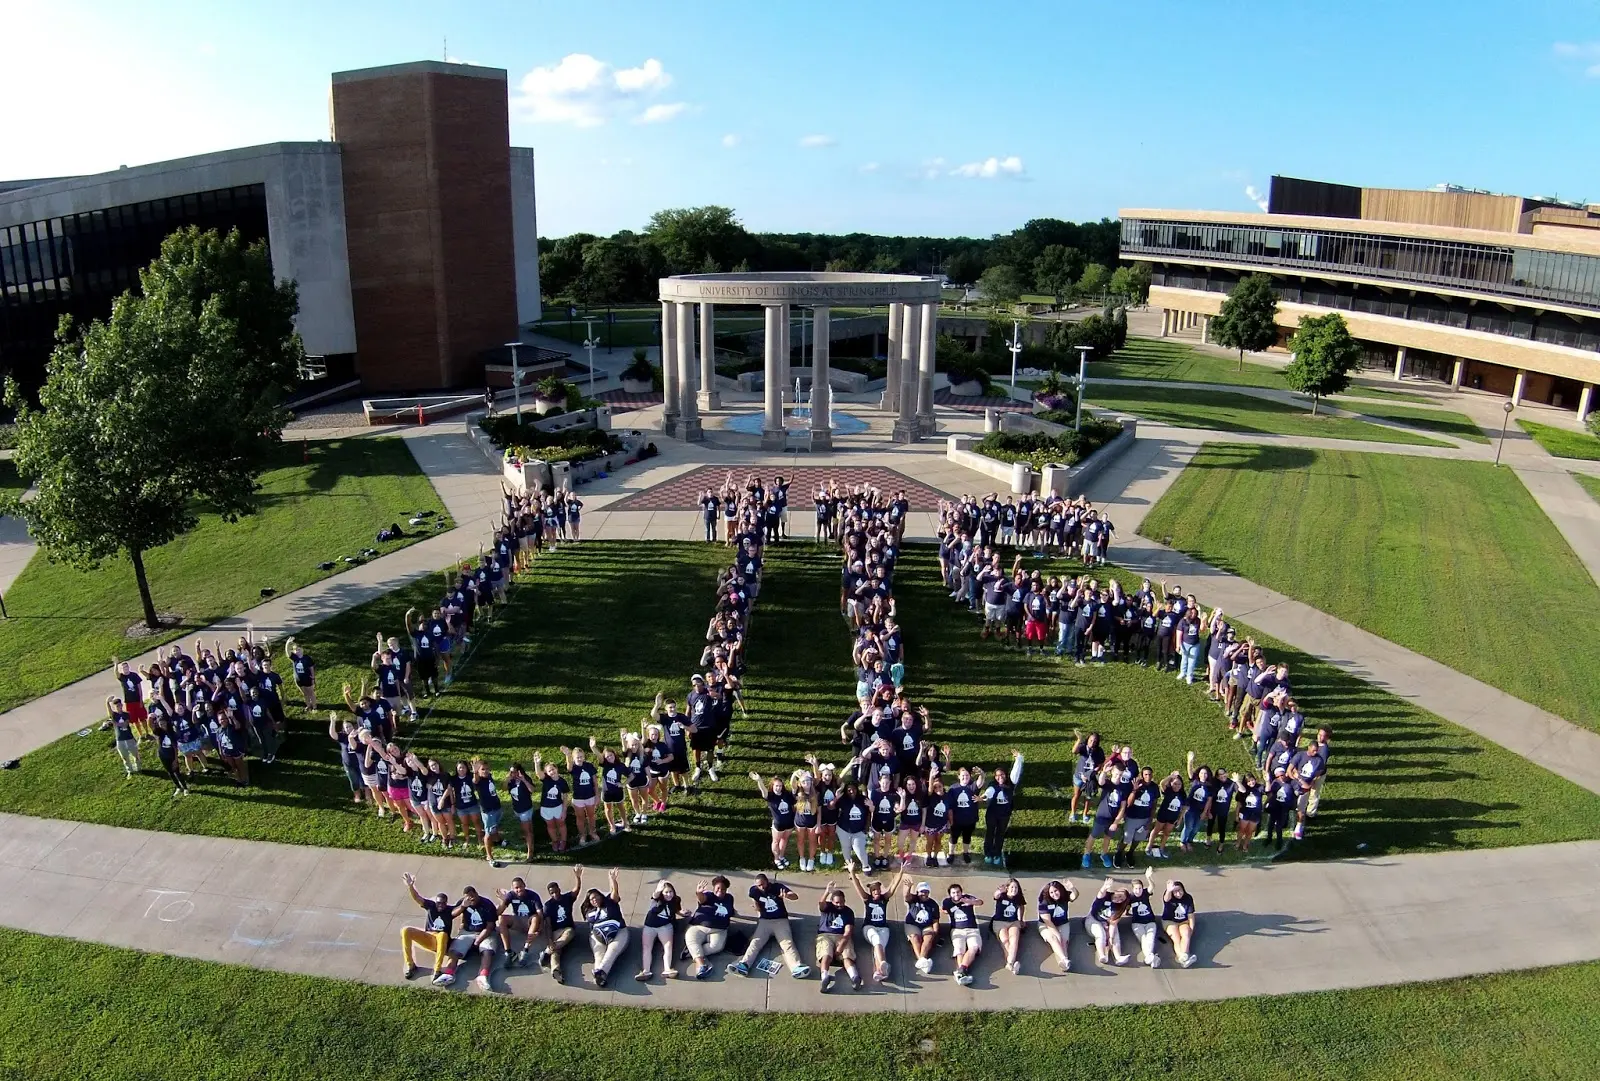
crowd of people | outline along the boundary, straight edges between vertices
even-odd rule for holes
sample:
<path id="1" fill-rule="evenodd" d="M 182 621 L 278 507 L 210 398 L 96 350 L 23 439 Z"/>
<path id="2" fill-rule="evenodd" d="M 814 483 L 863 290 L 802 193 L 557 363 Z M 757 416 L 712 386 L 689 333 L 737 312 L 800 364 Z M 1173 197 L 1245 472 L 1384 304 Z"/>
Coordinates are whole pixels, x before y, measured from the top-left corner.
<path id="1" fill-rule="evenodd" d="M 812 954 L 823 994 L 838 985 L 841 975 L 855 989 L 890 979 L 894 920 L 899 921 L 917 973 L 933 975 L 941 937 L 949 944 L 951 974 L 961 986 L 974 983 L 973 971 L 988 938 L 1001 951 L 1004 970 L 1020 976 L 1025 933 L 1030 921 L 1060 972 L 1070 972 L 1071 907 L 1081 896 L 1075 884 L 1052 879 L 1039 890 L 1033 915 L 1023 885 L 1013 876 L 982 897 L 953 882 L 938 897 L 929 882 L 910 882 L 903 868 L 891 882 L 868 882 L 852 867 L 847 889 L 834 879 L 818 893 Z M 546 971 L 558 984 L 567 982 L 564 954 L 586 930 L 594 986 L 606 987 L 633 940 L 617 869 L 610 870 L 606 889 L 584 885 L 584 868 L 573 867 L 570 887 L 551 879 L 541 895 L 518 876 L 491 898 L 468 884 L 454 901 L 445 893 L 423 895 L 410 872 L 403 876 L 409 893 L 424 915 L 422 925 L 402 929 L 403 975 L 408 980 L 418 975 L 417 946 L 431 954 L 431 979 L 442 987 L 455 983 L 461 963 L 478 956 L 477 987 L 491 992 L 497 967 Z M 760 872 L 745 892 L 751 905 L 747 925 L 729 879 L 722 874 L 697 882 L 687 897 L 667 878 L 653 884 L 643 912 L 632 913 L 639 934 L 638 982 L 679 977 L 680 958 L 688 961 L 684 974 L 702 981 L 715 973 L 714 956 L 741 946 L 738 959 L 726 964 L 729 975 L 752 976 L 766 947 L 775 941 L 793 979 L 806 979 L 813 972 L 796 943 L 796 916 L 789 907 L 802 899 L 792 885 Z M 1080 920 L 1101 965 L 1129 965 L 1128 936 L 1137 944 L 1141 964 L 1160 968 L 1160 938 L 1170 942 L 1175 960 L 1185 968 L 1195 964 L 1196 901 L 1180 881 L 1169 881 L 1157 899 L 1147 873 L 1124 882 L 1109 878 L 1101 884 Z"/>
<path id="2" fill-rule="evenodd" d="M 1257 840 L 1280 851 L 1292 840 L 1303 840 L 1308 820 L 1316 817 L 1331 755 L 1331 730 L 1325 726 L 1308 735 L 1305 713 L 1293 695 L 1288 665 L 1270 662 L 1259 642 L 1236 631 L 1220 608 L 1205 612 L 1193 593 L 1145 579 L 1132 592 L 1113 574 L 1064 576 L 1025 570 L 1021 552 L 1005 567 L 999 544 L 1077 551 L 1092 572 L 1115 530 L 1082 499 L 1000 503 L 993 494 L 940 505 L 938 564 L 950 598 L 982 616 L 981 638 L 997 637 L 1004 648 L 1061 660 L 1070 655 L 1077 666 L 1126 663 L 1172 673 L 1183 684 L 1205 680 L 1208 698 L 1219 706 L 1233 740 L 1250 740 L 1252 770 L 1197 764 L 1191 750 L 1182 769 L 1161 774 L 1137 762 L 1130 746 L 1102 746 L 1100 733 L 1075 734 L 1072 796 L 1067 823 L 1089 826 L 1081 863 L 1088 869 L 1097 846 L 1104 867 L 1130 867 L 1141 850 L 1148 858 L 1168 858 L 1168 842 L 1175 829 L 1182 852 L 1191 852 L 1203 825 L 1206 845 L 1223 852 L 1232 826 L 1237 850 L 1246 853 Z"/>

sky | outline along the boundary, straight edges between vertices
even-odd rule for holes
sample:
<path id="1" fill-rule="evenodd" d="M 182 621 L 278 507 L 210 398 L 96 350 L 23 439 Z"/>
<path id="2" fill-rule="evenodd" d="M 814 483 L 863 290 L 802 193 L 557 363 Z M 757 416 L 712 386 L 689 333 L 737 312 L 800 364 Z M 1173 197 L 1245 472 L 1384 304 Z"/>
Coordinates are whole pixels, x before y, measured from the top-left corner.
<path id="1" fill-rule="evenodd" d="M 1372 186 L 1423 187 L 1445 182 L 1502 192 L 1600 200 L 1600 4 L 1347 0 L 1341 3 L 1144 2 L 876 0 L 744 3 L 587 0 L 458 3 L 385 1 L 0 0 L 8 106 L 0 114 L 0 179 L 71 175 L 257 143 L 327 138 L 329 72 L 420 59 L 450 59 L 508 70 L 512 144 L 534 147 L 540 235 L 640 229 L 657 208 L 730 205 L 751 230 L 989 236 L 1037 217 L 1092 220 L 1135 206 L 1248 210 L 1264 196 L 1273 173 Z"/>

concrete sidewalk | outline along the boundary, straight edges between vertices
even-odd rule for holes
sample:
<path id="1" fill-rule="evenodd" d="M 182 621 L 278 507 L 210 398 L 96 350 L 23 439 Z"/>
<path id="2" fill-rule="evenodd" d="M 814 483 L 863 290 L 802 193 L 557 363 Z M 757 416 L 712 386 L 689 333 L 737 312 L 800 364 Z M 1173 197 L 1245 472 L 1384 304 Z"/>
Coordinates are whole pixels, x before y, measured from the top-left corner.
<path id="1" fill-rule="evenodd" d="M 1110 554 L 1115 565 L 1158 582 L 1162 579 L 1195 593 L 1205 607 L 1220 606 L 1229 615 L 1478 734 L 1594 792 L 1600 792 L 1600 735 L 1446 666 L 1265 587 L 1219 570 L 1135 533 L 1141 521 L 1197 452 L 1200 442 L 1140 438 L 1113 470 L 1102 476 L 1087 492 L 1091 500 L 1108 510 L 1118 532 Z"/>
<path id="2" fill-rule="evenodd" d="M 1195 968 L 1176 968 L 1169 944 L 1158 947 L 1163 968 L 1100 966 L 1078 920 L 1071 933 L 1072 972 L 1060 973 L 1031 922 L 1044 875 L 1020 875 L 1028 903 L 1021 976 L 1004 971 L 1002 952 L 985 927 L 985 944 L 970 988 L 954 983 L 948 945 L 939 950 L 933 975 L 916 974 L 900 930 L 904 905 L 894 902 L 890 982 L 821 994 L 817 975 L 740 978 L 723 972 L 724 953 L 711 979 L 638 982 L 640 921 L 655 881 L 669 876 L 683 896 L 710 872 L 625 870 L 619 878 L 632 940 L 605 990 L 590 981 L 590 953 L 582 931 L 565 955 L 566 986 L 530 969 L 499 971 L 493 985 L 500 994 L 568 1002 L 695 1009 L 846 1012 L 1041 1009 L 1214 999 L 1402 983 L 1600 959 L 1600 891 L 1593 890 L 1600 841 L 1325 863 L 1286 863 L 1192 871 L 1186 883 L 1199 909 Z M 422 923 L 400 875 L 412 871 L 424 896 L 443 891 L 455 899 L 467 883 L 488 894 L 520 874 L 539 892 L 550 879 L 572 888 L 568 867 L 513 864 L 497 871 L 465 857 L 380 854 L 168 834 L 0 815 L 0 924 L 34 932 L 259 968 L 396 985 L 401 981 L 400 929 Z M 791 906 L 800 955 L 811 963 L 817 899 L 830 874 L 779 875 L 801 895 Z M 996 871 L 916 872 L 933 884 L 936 897 L 954 880 L 987 900 L 1004 879 Z M 750 927 L 749 875 L 730 873 L 741 927 Z M 1073 876 L 1081 895 L 1070 911 L 1081 917 L 1101 879 L 1102 870 Z M 606 888 L 605 845 L 595 848 L 583 884 Z M 462 968 L 456 987 L 468 993 L 476 961 Z M 1539 918 L 1527 919 L 1528 898 L 1538 898 Z M 1159 894 L 1167 878 L 1159 866 L 1153 880 Z M 1137 944 L 1128 933 L 1124 944 L 1137 958 Z M 411 986 L 432 990 L 422 975 Z"/>

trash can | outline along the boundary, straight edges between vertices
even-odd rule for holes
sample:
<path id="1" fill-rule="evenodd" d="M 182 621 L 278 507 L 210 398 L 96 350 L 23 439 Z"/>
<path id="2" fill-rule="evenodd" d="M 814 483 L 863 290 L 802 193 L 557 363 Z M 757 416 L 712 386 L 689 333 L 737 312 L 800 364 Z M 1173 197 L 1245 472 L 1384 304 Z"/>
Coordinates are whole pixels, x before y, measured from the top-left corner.
<path id="1" fill-rule="evenodd" d="M 1011 489 L 1013 494 L 1021 495 L 1030 493 L 1033 489 L 1034 471 L 1029 463 L 1019 461 L 1012 464 L 1012 482 Z"/>
<path id="2" fill-rule="evenodd" d="M 1057 496 L 1064 497 L 1068 495 L 1067 489 L 1070 475 L 1070 467 L 1064 464 L 1056 463 L 1050 463 L 1045 466 L 1041 476 L 1041 494 L 1052 494 Z"/>
<path id="3" fill-rule="evenodd" d="M 984 413 L 984 430 L 985 434 L 997 432 L 1001 429 L 999 414 L 998 410 L 994 408 L 985 408 Z"/>
<path id="4" fill-rule="evenodd" d="M 552 489 L 572 489 L 572 464 L 566 461 L 549 462 Z"/>

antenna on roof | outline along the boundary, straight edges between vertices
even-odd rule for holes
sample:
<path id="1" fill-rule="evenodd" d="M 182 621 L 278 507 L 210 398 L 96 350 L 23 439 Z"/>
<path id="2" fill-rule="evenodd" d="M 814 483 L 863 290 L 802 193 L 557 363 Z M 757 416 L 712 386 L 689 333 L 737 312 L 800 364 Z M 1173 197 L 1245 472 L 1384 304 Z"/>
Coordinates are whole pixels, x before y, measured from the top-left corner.
<path id="1" fill-rule="evenodd" d="M 446 35 L 442 39 L 442 60 L 448 63 L 448 40 Z"/>

